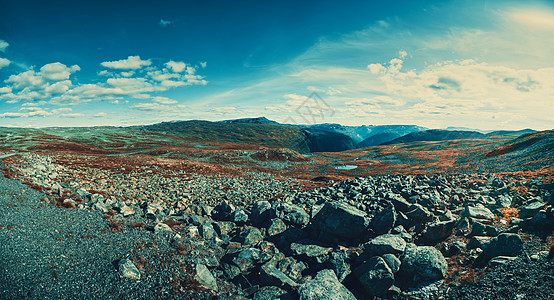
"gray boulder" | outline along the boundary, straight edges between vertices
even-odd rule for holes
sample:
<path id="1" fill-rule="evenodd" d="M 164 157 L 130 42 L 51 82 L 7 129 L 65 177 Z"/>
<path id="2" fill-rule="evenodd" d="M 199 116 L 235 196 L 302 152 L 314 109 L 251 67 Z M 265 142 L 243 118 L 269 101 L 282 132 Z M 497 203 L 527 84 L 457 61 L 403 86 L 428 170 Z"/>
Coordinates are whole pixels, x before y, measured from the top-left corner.
<path id="1" fill-rule="evenodd" d="M 363 245 L 364 255 L 368 255 L 368 257 L 375 256 L 380 256 L 384 254 L 392 254 L 399 255 L 403 254 L 406 247 L 406 243 L 404 239 L 396 235 L 390 234 L 385 234 L 377 237 L 371 240 Z"/>
<path id="2" fill-rule="evenodd" d="M 532 217 L 542 209 L 545 207 L 545 203 L 539 202 L 540 201 L 535 201 L 519 209 L 519 218 L 524 219 Z"/>
<path id="3" fill-rule="evenodd" d="M 398 272 L 400 268 L 401 262 L 395 255 L 391 254 L 385 254 L 381 256 L 393 273 L 397 273 Z"/>
<path id="4" fill-rule="evenodd" d="M 212 211 L 211 212 L 212 217 L 214 220 L 223 221 L 227 221 L 231 220 L 232 215 L 235 210 L 234 206 L 230 204 L 226 201 L 222 201 L 221 203 L 214 207 Z"/>
<path id="5" fill-rule="evenodd" d="M 428 225 L 422 233 L 420 238 L 423 242 L 430 243 L 435 243 L 443 240 L 447 238 L 452 232 L 457 222 L 457 219 L 449 219 L 451 220 L 435 222 Z"/>
<path id="6" fill-rule="evenodd" d="M 310 216 L 305 212 L 305 210 L 298 206 L 292 204 L 286 203 L 280 203 L 273 207 L 270 214 L 273 217 L 281 218 L 284 222 L 294 226 L 300 227 L 308 224 L 310 220 Z"/>
<path id="7" fill-rule="evenodd" d="M 325 269 L 319 272 L 318 273 L 315 278 L 301 285 L 298 291 L 301 300 L 322 300 L 326 299 L 331 300 L 356 300 L 353 294 L 343 285 L 339 282 L 335 274 L 332 270 Z"/>
<path id="8" fill-rule="evenodd" d="M 463 217 L 476 218 L 487 219 L 491 220 L 495 218 L 495 216 L 489 209 L 485 207 L 481 204 L 477 204 L 476 206 L 466 206 L 465 208 L 460 215 Z"/>
<path id="9" fill-rule="evenodd" d="M 240 232 L 237 241 L 244 245 L 254 245 L 262 241 L 263 237 L 259 229 L 255 227 L 249 226 L 245 226 Z"/>
<path id="10" fill-rule="evenodd" d="M 394 283 L 394 275 L 392 270 L 388 266 L 383 258 L 376 256 L 366 261 L 356 268 L 353 273 L 356 279 L 360 282 L 367 294 L 371 297 L 384 295 L 387 291 Z"/>
<path id="11" fill-rule="evenodd" d="M 250 217 L 252 222 L 255 226 L 261 226 L 269 217 L 269 213 L 271 209 L 271 204 L 267 201 L 257 201 L 252 207 L 251 213 Z"/>
<path id="12" fill-rule="evenodd" d="M 360 237 L 367 232 L 370 221 L 365 213 L 347 204 L 336 202 L 327 202 L 324 206 L 315 216 L 312 220 L 312 223 L 315 228 L 320 229 L 323 237 L 327 236 L 331 236 L 343 239 L 355 239 Z"/>
<path id="13" fill-rule="evenodd" d="M 381 235 L 390 232 L 393 227 L 394 229 L 395 223 L 397 218 L 396 213 L 393 207 L 389 207 L 391 208 L 386 208 L 377 213 L 371 222 L 371 227 L 376 235 Z"/>
<path id="14" fill-rule="evenodd" d="M 277 218 L 273 218 L 268 222 L 268 226 L 266 231 L 268 236 L 273 236 L 279 234 L 283 232 L 287 229 L 286 225 L 281 219 Z"/>
<path id="15" fill-rule="evenodd" d="M 245 224 L 248 220 L 248 215 L 245 210 L 241 209 L 236 209 L 231 215 L 231 221 L 238 224 Z"/>
<path id="16" fill-rule="evenodd" d="M 493 258 L 499 256 L 516 256 L 522 253 L 523 249 L 523 242 L 521 238 L 518 234 L 512 233 L 503 233 L 493 238 L 483 245 L 483 251 L 475 261 L 473 266 L 480 267 L 484 266 Z"/>
<path id="17" fill-rule="evenodd" d="M 409 210 L 405 212 L 405 214 L 408 218 L 410 220 L 413 222 L 420 223 L 425 223 L 433 220 L 433 214 L 426 209 L 426 208 L 421 205 L 416 203 L 411 205 Z"/>
<path id="18" fill-rule="evenodd" d="M 447 263 L 440 251 L 430 246 L 418 246 L 406 249 L 405 254 L 402 260 L 400 271 L 403 275 L 413 278 L 417 281 L 433 281 L 443 279 L 446 273 Z"/>

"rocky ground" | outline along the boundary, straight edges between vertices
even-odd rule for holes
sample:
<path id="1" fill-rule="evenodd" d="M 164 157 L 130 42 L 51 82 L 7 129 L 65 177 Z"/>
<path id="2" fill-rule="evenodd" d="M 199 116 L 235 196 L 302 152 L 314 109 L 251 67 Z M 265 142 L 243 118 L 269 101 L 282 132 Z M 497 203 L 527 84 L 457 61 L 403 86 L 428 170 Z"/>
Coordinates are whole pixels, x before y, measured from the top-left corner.
<path id="1" fill-rule="evenodd" d="M 61 157 L 25 153 L 4 158 L 3 171 L 6 176 L 25 182 L 28 186 L 3 178 L 0 233 L 2 258 L 1 296 L 12 298 L 68 298 L 85 295 L 95 298 L 118 298 L 321 299 L 447 299 L 551 299 L 554 294 L 554 271 L 550 248 L 554 226 L 554 183 L 552 175 L 530 177 L 524 173 L 461 175 L 397 175 L 373 176 L 319 184 L 317 188 L 308 189 L 297 181 L 261 173 L 252 173 L 247 176 L 204 175 L 177 168 L 152 165 L 130 168 L 126 165 L 99 168 L 84 162 L 69 164 Z"/>

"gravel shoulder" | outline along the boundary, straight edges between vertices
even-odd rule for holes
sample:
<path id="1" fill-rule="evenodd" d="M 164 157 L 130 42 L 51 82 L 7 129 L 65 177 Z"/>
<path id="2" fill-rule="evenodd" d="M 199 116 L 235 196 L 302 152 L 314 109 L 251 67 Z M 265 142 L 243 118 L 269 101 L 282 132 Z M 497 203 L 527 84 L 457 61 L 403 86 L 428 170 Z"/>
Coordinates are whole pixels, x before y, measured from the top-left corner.
<path id="1" fill-rule="evenodd" d="M 168 293 L 166 283 L 171 280 L 172 271 L 175 267 L 171 260 L 163 260 L 170 251 L 167 236 L 157 235 L 143 229 L 134 229 L 128 226 L 121 232 L 114 232 L 110 230 L 109 222 L 98 212 L 86 210 L 57 208 L 40 201 L 46 196 L 15 180 L 7 179 L 0 173 L 0 299 L 131 299 L 162 298 Z M 141 281 L 120 277 L 117 267 L 117 261 L 126 258 L 135 259 L 140 257 L 148 263 L 143 271 L 144 275 Z"/>

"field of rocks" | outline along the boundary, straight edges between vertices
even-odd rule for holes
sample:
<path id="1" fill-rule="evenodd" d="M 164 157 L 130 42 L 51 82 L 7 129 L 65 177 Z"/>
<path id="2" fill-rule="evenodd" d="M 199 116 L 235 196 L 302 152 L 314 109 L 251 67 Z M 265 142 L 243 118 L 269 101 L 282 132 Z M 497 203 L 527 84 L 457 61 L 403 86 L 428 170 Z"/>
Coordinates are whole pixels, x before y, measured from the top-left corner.
<path id="1" fill-rule="evenodd" d="M 5 177 L 19 180 L 42 193 L 40 203 L 61 210 L 89 211 L 103 216 L 103 222 L 92 235 L 99 239 L 132 237 L 137 234 L 156 240 L 133 249 L 135 254 L 113 260 L 104 268 L 143 298 L 208 299 L 551 299 L 554 292 L 553 236 L 554 222 L 554 176 L 549 170 L 506 173 L 383 175 L 359 177 L 323 176 L 315 181 L 269 172 L 233 172 L 230 166 L 209 165 L 175 159 L 145 156 L 105 158 L 72 152 L 24 152 L 3 152 L 2 169 Z M 3 283 L 1 296 L 20 299 L 22 294 Z M 0 224 L 0 235 L 20 230 L 23 224 Z M 13 202 L 3 203 L 2 214 L 12 214 L 20 208 Z M 60 292 L 46 297 L 68 298 L 68 293 Z M 29 292 L 30 298 L 42 298 L 44 294 Z M 126 298 L 124 291 L 107 297 Z M 71 237 L 65 237 L 69 248 Z M 106 286 L 119 284 L 111 281 Z"/>

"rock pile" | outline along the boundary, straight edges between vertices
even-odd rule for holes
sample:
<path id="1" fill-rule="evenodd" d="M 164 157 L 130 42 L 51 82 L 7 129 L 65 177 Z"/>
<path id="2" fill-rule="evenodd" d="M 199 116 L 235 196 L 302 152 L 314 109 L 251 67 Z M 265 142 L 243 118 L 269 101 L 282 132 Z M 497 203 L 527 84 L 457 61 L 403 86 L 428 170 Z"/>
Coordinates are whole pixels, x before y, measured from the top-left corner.
<path id="1" fill-rule="evenodd" d="M 540 177 L 533 178 L 486 175 L 389 175 L 354 179 L 303 192 L 289 191 L 279 198 L 262 196 L 258 201 L 242 202 L 222 196 L 218 202 L 208 201 L 170 202 L 148 201 L 155 198 L 159 190 L 145 191 L 146 199 L 141 202 L 118 201 L 115 197 L 90 192 L 80 184 L 50 188 L 54 191 L 70 190 L 83 199 L 79 207 L 118 214 L 116 218 L 142 218 L 153 233 L 167 235 L 178 252 L 200 244 L 204 250 L 195 252 L 194 269 L 196 281 L 223 297 L 227 295 L 217 288 L 222 281 L 232 283 L 241 296 L 256 299 L 289 298 L 314 299 L 369 299 L 373 297 L 394 298 L 412 295 L 422 298 L 434 298 L 448 273 L 450 260 L 454 258 L 466 267 L 477 268 L 507 263 L 522 253 L 524 246 L 520 232 L 535 231 L 551 233 L 554 228 L 553 186 Z M 46 178 L 54 179 L 58 176 L 52 171 L 48 174 L 39 173 L 29 174 L 45 185 L 50 184 Z M 122 261 L 122 276 L 140 278 L 132 268 Z M 95 191 L 103 191 L 98 185 Z"/>

